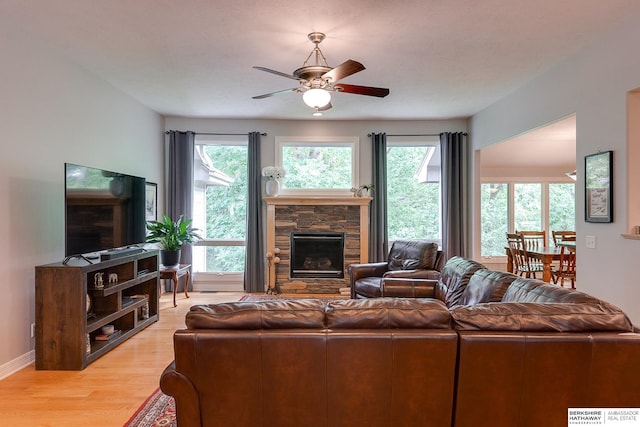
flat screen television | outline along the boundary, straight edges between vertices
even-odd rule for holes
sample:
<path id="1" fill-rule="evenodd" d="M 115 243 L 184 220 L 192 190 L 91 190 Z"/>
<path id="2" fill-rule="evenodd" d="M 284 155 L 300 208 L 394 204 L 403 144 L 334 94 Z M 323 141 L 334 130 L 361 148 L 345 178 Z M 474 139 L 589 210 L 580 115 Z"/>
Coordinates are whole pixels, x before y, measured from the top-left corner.
<path id="1" fill-rule="evenodd" d="M 98 252 L 111 249 L 121 248 L 143 243 L 146 235 L 145 206 L 145 178 L 65 162 L 65 256 L 84 255 L 94 255 Z"/>

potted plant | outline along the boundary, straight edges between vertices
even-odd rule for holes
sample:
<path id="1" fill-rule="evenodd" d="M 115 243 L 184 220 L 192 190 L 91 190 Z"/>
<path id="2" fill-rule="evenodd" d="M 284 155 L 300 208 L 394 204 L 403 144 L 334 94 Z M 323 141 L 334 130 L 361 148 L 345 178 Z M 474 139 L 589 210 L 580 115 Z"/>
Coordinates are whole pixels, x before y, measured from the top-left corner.
<path id="1" fill-rule="evenodd" d="M 352 188 L 350 191 L 355 194 L 353 195 L 356 197 L 362 197 L 370 195 L 373 192 L 374 186 L 373 184 L 364 184 L 366 185 L 362 185 L 357 188 Z"/>
<path id="2" fill-rule="evenodd" d="M 157 243 L 161 246 L 160 255 L 161 264 L 166 267 L 178 265 L 180 261 L 181 249 L 184 244 L 191 244 L 202 238 L 198 233 L 199 230 L 191 227 L 192 219 L 184 219 L 182 214 L 176 221 L 164 214 L 162 220 L 147 222 L 148 235 L 146 239 L 148 243 Z"/>

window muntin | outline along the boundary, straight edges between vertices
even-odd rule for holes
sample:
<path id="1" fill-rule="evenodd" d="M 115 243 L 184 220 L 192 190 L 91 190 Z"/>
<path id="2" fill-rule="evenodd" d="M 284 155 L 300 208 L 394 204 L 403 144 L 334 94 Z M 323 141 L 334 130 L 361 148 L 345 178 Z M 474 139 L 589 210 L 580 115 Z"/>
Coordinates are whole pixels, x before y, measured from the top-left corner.
<path id="1" fill-rule="evenodd" d="M 355 137 L 276 137 L 275 156 L 276 166 L 281 166 L 285 169 L 286 174 L 282 181 L 281 195 L 311 194 L 318 195 L 322 194 L 345 195 L 350 194 L 351 187 L 358 187 L 359 139 Z"/>

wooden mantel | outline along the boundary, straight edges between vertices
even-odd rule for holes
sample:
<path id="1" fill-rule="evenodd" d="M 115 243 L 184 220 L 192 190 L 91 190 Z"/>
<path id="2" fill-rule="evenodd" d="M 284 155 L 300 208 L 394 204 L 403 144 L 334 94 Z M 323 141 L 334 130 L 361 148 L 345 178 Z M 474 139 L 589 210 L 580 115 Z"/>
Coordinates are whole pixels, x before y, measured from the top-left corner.
<path id="1" fill-rule="evenodd" d="M 264 197 L 263 199 L 268 206 L 273 205 L 354 205 L 359 205 L 367 207 L 372 199 L 371 197 L 331 196 L 277 196 L 275 197 Z"/>
<path id="2" fill-rule="evenodd" d="M 274 197 L 264 197 L 263 199 L 267 207 L 267 244 L 266 246 L 267 252 L 273 256 L 277 256 L 279 250 L 276 246 L 276 206 L 360 206 L 360 263 L 368 263 L 369 234 L 369 207 L 372 197 L 334 196 L 278 196 Z M 276 281 L 276 277 L 275 268 L 269 268 L 268 277 L 268 290 L 275 289 Z"/>

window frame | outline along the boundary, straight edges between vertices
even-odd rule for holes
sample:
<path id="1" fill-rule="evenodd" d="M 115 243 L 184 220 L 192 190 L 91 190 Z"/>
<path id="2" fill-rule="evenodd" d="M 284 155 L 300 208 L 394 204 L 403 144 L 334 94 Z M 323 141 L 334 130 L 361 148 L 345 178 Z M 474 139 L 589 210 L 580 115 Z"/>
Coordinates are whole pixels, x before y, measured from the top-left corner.
<path id="1" fill-rule="evenodd" d="M 199 291 L 242 291 L 244 287 L 244 271 L 238 272 L 214 272 L 198 271 L 194 268 L 192 274 L 192 278 L 194 290 Z M 197 134 L 194 143 L 194 167 L 197 157 L 195 146 L 200 145 L 235 146 L 244 146 L 248 151 L 248 137 L 245 135 L 215 135 Z M 194 247 L 215 247 L 224 247 L 237 246 L 246 247 L 246 235 L 245 239 L 233 238 L 226 239 L 212 238 L 205 238 L 193 244 Z M 194 182 L 194 216 L 195 218 L 196 198 L 195 196 L 196 186 Z"/>
<path id="2" fill-rule="evenodd" d="M 389 135 L 387 138 L 387 149 L 394 147 L 433 147 L 438 151 L 440 148 L 440 141 L 439 136 L 393 136 Z M 442 192 L 440 191 L 438 202 L 439 212 L 438 216 L 439 220 L 439 226 L 440 237 L 437 239 L 429 239 L 435 242 L 440 246 L 442 245 L 443 220 L 442 215 Z M 389 246 L 393 242 L 392 237 L 389 235 Z M 440 188 L 442 184 L 442 176 L 440 176 Z M 384 166 L 388 168 L 388 164 Z"/>
<path id="3" fill-rule="evenodd" d="M 352 196 L 351 188 L 359 188 L 359 170 L 360 156 L 359 152 L 360 138 L 356 136 L 326 136 L 322 137 L 306 136 L 275 136 L 275 166 L 283 167 L 283 148 L 296 146 L 311 147 L 323 146 L 332 147 L 350 147 L 352 157 L 351 168 L 351 187 L 347 188 L 332 189 L 300 188 L 292 189 L 281 186 L 280 191 L 280 195 L 298 196 Z"/>

